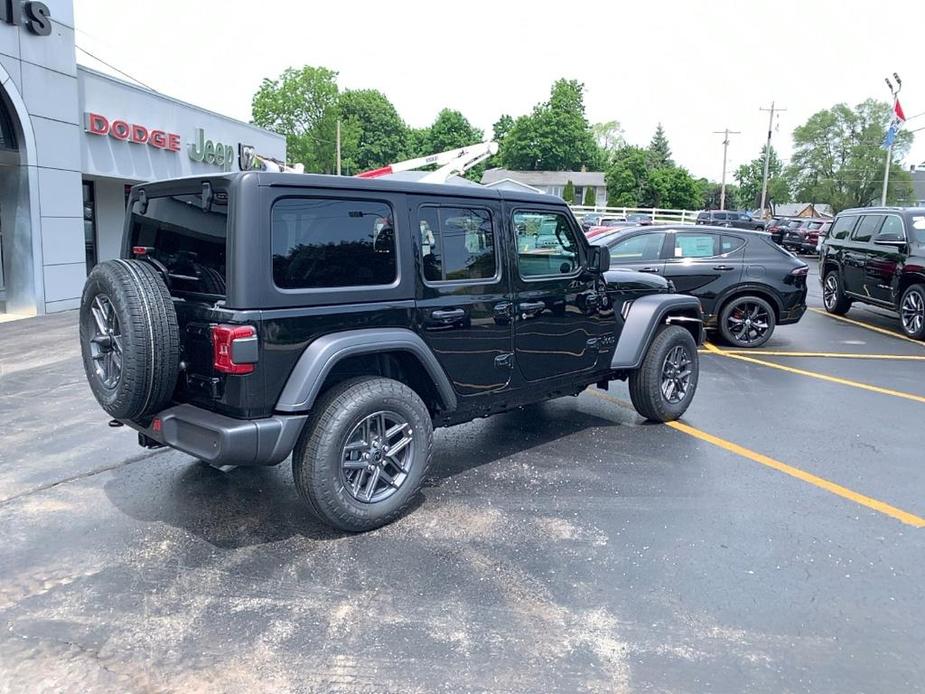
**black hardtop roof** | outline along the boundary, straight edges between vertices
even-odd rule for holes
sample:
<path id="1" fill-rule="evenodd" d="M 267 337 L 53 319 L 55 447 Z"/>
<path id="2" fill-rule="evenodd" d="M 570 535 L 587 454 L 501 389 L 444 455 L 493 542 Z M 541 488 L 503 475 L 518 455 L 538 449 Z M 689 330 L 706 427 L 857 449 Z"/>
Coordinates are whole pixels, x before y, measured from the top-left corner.
<path id="1" fill-rule="evenodd" d="M 391 179 L 387 176 L 367 179 L 350 176 L 341 176 L 313 174 L 252 172 L 232 172 L 221 174 L 175 178 L 137 184 L 134 188 L 172 188 L 200 181 L 224 181 L 227 186 L 237 182 L 265 187 L 316 188 L 343 190 L 396 192 L 425 195 L 445 196 L 492 200 L 565 205 L 563 199 L 548 194 L 503 190 L 481 186 L 466 186 Z"/>
<path id="2" fill-rule="evenodd" d="M 860 214 L 883 213 L 889 212 L 925 215 L 925 207 L 875 206 L 877 207 L 869 207 L 849 208 L 841 211 L 837 215 L 854 214 Z"/>

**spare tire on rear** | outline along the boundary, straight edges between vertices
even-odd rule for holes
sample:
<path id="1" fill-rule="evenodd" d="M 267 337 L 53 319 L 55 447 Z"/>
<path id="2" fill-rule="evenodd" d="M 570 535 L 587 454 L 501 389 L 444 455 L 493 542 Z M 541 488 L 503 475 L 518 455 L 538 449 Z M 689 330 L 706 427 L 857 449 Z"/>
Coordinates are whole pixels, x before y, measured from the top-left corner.
<path id="1" fill-rule="evenodd" d="M 103 262 L 95 266 L 86 280 L 80 306 L 80 339 L 84 367 L 89 384 L 100 405 L 114 418 L 136 420 L 163 409 L 169 402 L 177 382 L 179 367 L 179 330 L 173 302 L 161 276 L 152 265 L 144 261 L 117 259 Z"/>

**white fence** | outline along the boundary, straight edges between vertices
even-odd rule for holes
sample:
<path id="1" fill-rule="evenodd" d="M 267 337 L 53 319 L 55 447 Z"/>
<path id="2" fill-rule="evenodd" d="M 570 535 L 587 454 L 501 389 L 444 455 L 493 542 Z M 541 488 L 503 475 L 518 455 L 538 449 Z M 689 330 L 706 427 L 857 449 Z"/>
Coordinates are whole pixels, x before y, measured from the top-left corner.
<path id="1" fill-rule="evenodd" d="M 672 209 L 646 208 L 616 207 L 601 207 L 577 205 L 570 205 L 571 209 L 579 220 L 586 214 L 598 214 L 604 217 L 614 217 L 626 219 L 628 215 L 644 215 L 649 218 L 655 223 L 680 224 L 694 224 L 699 211 Z"/>

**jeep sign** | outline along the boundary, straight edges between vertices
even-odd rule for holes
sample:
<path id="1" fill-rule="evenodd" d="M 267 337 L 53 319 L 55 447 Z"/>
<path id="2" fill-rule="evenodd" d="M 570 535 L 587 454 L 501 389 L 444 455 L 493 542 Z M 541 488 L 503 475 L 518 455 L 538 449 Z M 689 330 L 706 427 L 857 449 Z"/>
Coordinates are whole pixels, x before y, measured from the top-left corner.
<path id="1" fill-rule="evenodd" d="M 232 171 L 236 152 L 232 146 L 206 139 L 202 128 L 196 128 L 193 141 L 188 146 L 188 153 L 191 160 L 219 166 L 225 171 Z"/>

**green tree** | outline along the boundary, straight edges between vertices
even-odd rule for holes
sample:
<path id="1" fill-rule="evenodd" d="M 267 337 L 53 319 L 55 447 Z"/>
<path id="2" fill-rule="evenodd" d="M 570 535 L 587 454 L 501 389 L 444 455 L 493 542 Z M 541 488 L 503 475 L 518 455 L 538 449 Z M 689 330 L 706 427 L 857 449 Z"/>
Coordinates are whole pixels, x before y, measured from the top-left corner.
<path id="1" fill-rule="evenodd" d="M 595 190 L 593 186 L 586 186 L 584 192 L 584 196 L 582 204 L 589 207 L 597 205 Z"/>
<path id="2" fill-rule="evenodd" d="M 648 176 L 648 170 L 646 164 L 646 151 L 638 147 L 627 145 L 617 150 L 614 154 L 613 159 L 605 175 L 605 181 L 607 186 L 608 206 L 627 207 L 639 207 L 643 198 Z"/>
<path id="3" fill-rule="evenodd" d="M 507 136 L 514 124 L 514 120 L 509 114 L 504 114 L 493 124 L 493 140 L 499 144 L 499 147 L 502 147 Z"/>
<path id="4" fill-rule="evenodd" d="M 720 209 L 722 194 L 722 187 L 720 182 L 711 182 L 704 178 L 697 180 L 701 191 L 700 201 L 700 207 L 707 210 L 716 210 Z M 744 200 L 740 188 L 734 184 L 727 183 L 725 197 L 725 209 L 738 209 L 748 206 L 748 203 Z"/>
<path id="5" fill-rule="evenodd" d="M 342 169 L 345 174 L 352 174 L 386 165 L 403 157 L 407 147 L 408 129 L 392 103 L 379 90 L 345 90 L 338 98 L 337 109 L 341 122 L 342 144 Z"/>
<path id="6" fill-rule="evenodd" d="M 739 186 L 739 200 L 742 205 L 752 208 L 758 208 L 761 203 L 761 192 L 764 168 L 764 158 L 768 145 L 764 145 L 758 157 L 747 163 L 740 166 L 735 172 L 734 177 Z M 769 161 L 769 172 L 767 194 L 767 198 L 770 204 L 786 203 L 791 201 L 791 180 L 775 150 L 771 146 Z"/>
<path id="7" fill-rule="evenodd" d="M 600 151 L 601 158 L 605 164 L 609 165 L 617 151 L 626 144 L 623 130 L 618 121 L 612 120 L 605 122 L 597 123 L 591 126 L 592 133 L 596 143 Z"/>
<path id="8" fill-rule="evenodd" d="M 429 151 L 424 154 L 435 153 L 475 144 L 483 141 L 484 137 L 483 131 L 471 125 L 464 115 L 458 111 L 445 108 L 439 112 L 434 122 L 428 130 L 427 143 Z"/>
<path id="9" fill-rule="evenodd" d="M 566 202 L 570 204 L 574 204 L 575 200 L 575 188 L 573 182 L 570 180 L 568 180 L 563 189 L 562 197 Z"/>
<path id="10" fill-rule="evenodd" d="M 593 169 L 601 165 L 601 157 L 585 113 L 583 99 L 584 85 L 578 81 L 561 79 L 553 83 L 549 100 L 536 105 L 531 114 L 518 117 L 506 135 L 501 153 L 501 159 L 505 167 L 516 170 L 577 170 L 583 167 Z"/>
<path id="11" fill-rule="evenodd" d="M 668 209 L 694 209 L 699 207 L 702 197 L 702 191 L 698 183 L 684 167 L 663 166 L 649 171 L 644 188 L 641 206 Z"/>
<path id="12" fill-rule="evenodd" d="M 291 161 L 303 163 L 307 171 L 330 172 L 334 170 L 334 137 L 338 91 L 336 81 L 337 73 L 324 67 L 306 66 L 300 69 L 287 68 L 277 80 L 265 79 L 252 99 L 252 117 L 255 124 L 286 136 L 287 158 Z"/>
<path id="13" fill-rule="evenodd" d="M 853 108 L 841 103 L 812 115 L 807 122 L 795 129 L 793 134 L 794 152 L 788 173 L 793 177 L 793 196 L 802 202 L 830 204 L 836 212 L 849 207 L 869 205 L 880 200 L 885 159 L 885 152 L 880 146 L 892 115 L 890 104 L 869 99 Z M 912 134 L 907 131 L 899 131 L 893 146 L 889 188 L 887 198 L 889 203 L 907 200 L 911 194 L 911 176 L 901 168 L 901 162 L 911 146 Z"/>
<path id="14" fill-rule="evenodd" d="M 671 157 L 671 150 L 662 124 L 658 123 L 657 128 L 646 150 L 647 156 L 647 164 L 651 170 L 663 167 L 673 167 L 674 163 Z"/>

